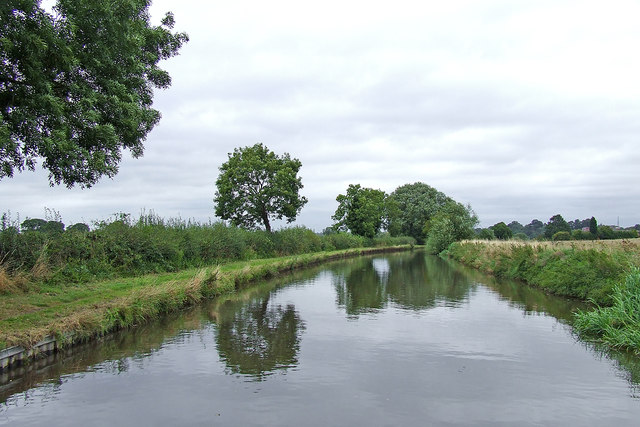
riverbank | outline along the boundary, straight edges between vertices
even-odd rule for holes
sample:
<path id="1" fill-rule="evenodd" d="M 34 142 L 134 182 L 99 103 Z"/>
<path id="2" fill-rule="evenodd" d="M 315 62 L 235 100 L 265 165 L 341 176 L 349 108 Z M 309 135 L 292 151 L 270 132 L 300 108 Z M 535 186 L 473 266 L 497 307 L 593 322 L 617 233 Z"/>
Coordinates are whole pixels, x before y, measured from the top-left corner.
<path id="1" fill-rule="evenodd" d="M 602 343 L 610 347 L 631 350 L 640 354 L 640 274 L 638 270 L 640 263 L 640 239 L 627 239 L 616 241 L 548 242 L 491 241 L 465 241 L 452 244 L 445 254 L 462 263 L 498 277 L 519 280 L 553 294 L 594 302 L 595 307 L 593 311 L 580 312 L 576 314 L 574 326 L 579 335 L 585 339 Z"/>
<path id="2" fill-rule="evenodd" d="M 186 270 L 176 273 L 168 273 L 82 284 L 43 286 L 36 292 L 30 292 L 0 295 L 0 350 L 20 345 L 28 352 L 33 346 L 49 337 L 53 337 L 56 343 L 48 349 L 56 349 L 101 336 L 112 331 L 141 324 L 167 313 L 217 296 L 234 292 L 240 286 L 247 283 L 276 276 L 300 268 L 332 260 L 382 252 L 411 250 L 411 245 L 380 248 L 364 248 L 308 254 L 277 258 L 228 263 L 210 267 Z"/>
<path id="3" fill-rule="evenodd" d="M 615 285 L 624 281 L 632 266 L 640 266 L 640 238 L 615 241 L 551 242 L 492 241 L 477 240 L 457 242 L 451 245 L 446 255 L 462 263 L 499 277 L 520 280 L 554 294 L 574 298 L 592 301 L 601 305 L 609 305 L 613 302 L 612 292 Z"/>

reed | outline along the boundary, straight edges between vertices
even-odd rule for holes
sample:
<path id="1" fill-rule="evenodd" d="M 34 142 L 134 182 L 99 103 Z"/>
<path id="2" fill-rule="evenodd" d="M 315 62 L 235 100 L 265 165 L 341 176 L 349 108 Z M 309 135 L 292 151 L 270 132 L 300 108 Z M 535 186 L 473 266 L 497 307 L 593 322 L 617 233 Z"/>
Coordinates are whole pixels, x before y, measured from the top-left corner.
<path id="1" fill-rule="evenodd" d="M 579 311 L 575 316 L 574 328 L 582 338 L 598 342 L 614 348 L 630 350 L 640 355 L 640 269 L 635 266 L 626 277 L 624 282 L 614 286 L 611 297 L 613 302 L 610 306 L 604 307 L 598 306 L 595 310 L 587 311 Z"/>

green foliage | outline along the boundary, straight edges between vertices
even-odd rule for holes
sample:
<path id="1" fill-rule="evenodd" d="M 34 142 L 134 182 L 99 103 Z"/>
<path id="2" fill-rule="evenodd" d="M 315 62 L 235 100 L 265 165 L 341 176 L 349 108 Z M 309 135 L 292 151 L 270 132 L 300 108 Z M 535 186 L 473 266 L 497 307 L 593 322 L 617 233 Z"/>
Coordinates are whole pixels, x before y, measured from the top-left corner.
<path id="1" fill-rule="evenodd" d="M 511 238 L 512 236 L 512 231 L 504 222 L 500 222 L 490 227 L 493 231 L 497 239 L 502 240 L 507 240 Z"/>
<path id="2" fill-rule="evenodd" d="M 589 231 L 593 236 L 597 236 L 598 232 L 598 225 L 596 220 L 595 217 L 591 217 L 590 221 L 589 222 Z"/>
<path id="3" fill-rule="evenodd" d="M 544 236 L 548 239 L 552 239 L 555 234 L 563 231 L 571 234 L 571 229 L 569 225 L 559 213 L 550 218 L 549 222 L 545 226 Z"/>
<path id="4" fill-rule="evenodd" d="M 599 227 L 598 228 L 598 238 L 603 239 L 614 239 L 615 235 L 614 231 L 611 227 L 607 226 L 601 226 Z"/>
<path id="5" fill-rule="evenodd" d="M 583 338 L 597 341 L 608 345 L 612 347 L 634 351 L 636 354 L 640 354 L 640 269 L 634 267 L 626 277 L 625 281 L 614 286 L 611 295 L 612 304 L 608 307 L 599 307 L 591 311 L 580 311 L 576 313 L 574 326 L 579 335 Z"/>
<path id="6" fill-rule="evenodd" d="M 558 250 L 552 246 L 546 247 L 523 244 L 504 244 L 504 246 L 488 246 L 479 242 L 463 242 L 450 245 L 448 255 L 457 260 L 501 277 L 523 280 L 530 284 L 537 286 L 555 294 L 583 299 L 590 299 L 601 304 L 611 303 L 610 295 L 613 285 L 619 281 L 629 267 L 630 255 L 626 251 L 605 252 L 592 249 L 578 249 L 570 248 Z"/>
<path id="7" fill-rule="evenodd" d="M 345 231 L 349 230 L 354 234 L 365 237 L 372 238 L 381 230 L 386 216 L 386 194 L 382 191 L 350 184 L 347 189 L 346 195 L 341 194 L 337 196 L 336 200 L 339 204 L 332 218 L 335 222 L 334 227 L 336 230 Z"/>
<path id="8" fill-rule="evenodd" d="M 544 223 L 537 219 L 533 219 L 530 223 L 525 226 L 525 233 L 529 238 L 534 239 L 539 236 L 544 235 L 545 227 Z"/>
<path id="9" fill-rule="evenodd" d="M 507 226 L 511 231 L 513 236 L 514 234 L 521 233 L 526 234 L 525 229 L 525 228 L 522 224 L 517 221 L 511 221 Z"/>
<path id="10" fill-rule="evenodd" d="M 261 143 L 251 147 L 237 148 L 228 155 L 229 159 L 220 168 L 220 173 L 216 181 L 217 190 L 215 196 L 215 212 L 218 217 L 231 220 L 231 224 L 254 230 L 260 222 L 267 231 L 271 231 L 270 220 L 286 218 L 287 222 L 293 222 L 307 201 L 306 197 L 298 195 L 303 186 L 301 180 L 297 175 L 301 167 L 301 162 L 297 159 L 291 159 L 288 153 L 278 156 Z"/>
<path id="11" fill-rule="evenodd" d="M 615 230 L 608 226 L 598 226 L 598 239 L 621 239 L 638 238 L 638 231 L 635 229 L 619 230 Z"/>
<path id="12" fill-rule="evenodd" d="M 480 229 L 477 233 L 477 237 L 478 239 L 489 240 L 495 240 L 496 236 L 492 228 L 484 228 Z"/>
<path id="13" fill-rule="evenodd" d="M 23 232 L 28 231 L 44 231 L 47 225 L 47 221 L 39 218 L 35 218 L 31 219 L 27 219 L 21 223 L 21 229 Z"/>
<path id="14" fill-rule="evenodd" d="M 420 244 L 424 243 L 425 237 L 423 230 L 425 223 L 431 219 L 445 204 L 452 201 L 448 196 L 432 187 L 422 182 L 418 182 L 413 184 L 408 184 L 398 187 L 389 197 L 393 207 L 393 211 L 390 215 L 389 225 L 388 229 L 393 236 L 402 235 L 410 236 L 416 239 Z"/>
<path id="15" fill-rule="evenodd" d="M 432 219 L 427 222 L 424 228 L 424 234 L 427 235 L 426 247 L 429 252 L 434 253 L 439 253 L 448 248 L 451 243 L 465 239 L 473 238 L 474 234 L 474 227 L 478 223 L 478 219 L 470 206 L 465 206 L 454 201 L 450 201 L 445 204 Z"/>
<path id="16" fill-rule="evenodd" d="M 555 241 L 566 241 L 571 240 L 572 236 L 570 232 L 566 231 L 559 231 L 552 236 L 552 240 Z"/>
<path id="17" fill-rule="evenodd" d="M 87 224 L 81 223 L 77 223 L 72 225 L 67 228 L 67 231 L 75 231 L 83 233 L 84 232 L 89 232 L 90 230 L 89 226 Z"/>
<path id="18" fill-rule="evenodd" d="M 320 236 L 313 232 L 313 231 L 303 227 L 293 227 L 280 230 L 274 233 L 273 236 L 274 246 L 278 249 L 276 255 L 279 256 L 283 256 L 304 253 L 317 252 L 322 250 L 322 240 Z"/>
<path id="19" fill-rule="evenodd" d="M 521 232 L 522 233 L 515 233 L 512 238 L 515 240 L 525 241 L 529 240 L 529 238 L 526 234 Z"/>
<path id="20" fill-rule="evenodd" d="M 370 239 L 343 232 L 319 235 L 303 227 L 286 228 L 272 232 L 261 230 L 251 231 L 220 222 L 206 223 L 185 222 L 179 219 L 164 220 L 151 213 L 143 213 L 137 221 L 132 221 L 128 214 L 119 214 L 108 220 L 98 223 L 93 231 L 71 229 L 53 233 L 31 230 L 21 232 L 14 226 L 8 226 L 0 232 L 0 256 L 3 271 L 14 276 L 24 276 L 34 282 L 56 285 L 87 282 L 117 277 L 128 277 L 151 273 L 173 272 L 195 267 L 203 267 L 230 261 L 303 254 L 330 250 L 381 246 L 414 245 L 415 239 L 408 237 L 392 237 L 386 233 Z"/>
<path id="21" fill-rule="evenodd" d="M 152 108 L 153 88 L 168 88 L 171 81 L 169 74 L 158 67 L 158 62 L 175 55 L 188 38 L 185 33 L 171 33 L 174 23 L 173 14 L 167 13 L 160 26 L 151 26 L 148 9 L 151 0 L 57 0 L 54 16 L 45 12 L 36 0 L 4 0 L 0 9 L 0 178 L 13 176 L 15 171 L 34 170 L 38 158 L 44 159 L 43 166 L 48 170 L 50 183 L 90 187 L 105 175 L 111 177 L 117 173 L 122 149 L 129 149 L 135 158 L 143 154 L 143 141 L 160 119 L 160 113 Z"/>
<path id="22" fill-rule="evenodd" d="M 587 232 L 580 230 L 573 230 L 571 234 L 571 239 L 574 240 L 591 240 L 595 239 L 595 236 L 589 232 Z"/>
<path id="23" fill-rule="evenodd" d="M 364 237 L 355 235 L 350 233 L 342 232 L 338 232 L 323 236 L 323 250 L 339 250 L 351 248 L 364 247 L 366 239 Z"/>

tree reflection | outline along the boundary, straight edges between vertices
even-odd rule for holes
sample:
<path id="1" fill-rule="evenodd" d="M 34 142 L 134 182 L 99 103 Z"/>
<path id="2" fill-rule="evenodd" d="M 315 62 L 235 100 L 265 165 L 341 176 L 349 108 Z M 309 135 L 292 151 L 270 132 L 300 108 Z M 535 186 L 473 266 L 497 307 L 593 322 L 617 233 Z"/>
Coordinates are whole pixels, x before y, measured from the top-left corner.
<path id="1" fill-rule="evenodd" d="M 216 341 L 220 357 L 225 363 L 229 373 L 250 375 L 260 380 L 277 369 L 284 369 L 298 365 L 297 355 L 299 351 L 301 334 L 304 329 L 304 323 L 292 304 L 285 305 L 269 305 L 269 295 L 241 304 L 226 304 L 221 307 L 218 316 L 218 323 Z"/>
<path id="2" fill-rule="evenodd" d="M 390 301 L 406 309 L 419 310 L 433 308 L 440 300 L 447 304 L 458 304 L 466 299 L 472 284 L 468 277 L 457 269 L 453 268 L 443 259 L 418 252 L 409 257 L 405 255 L 389 256 L 382 258 L 361 258 L 342 265 L 339 269 L 335 269 L 334 286 L 336 290 L 338 305 L 345 308 L 347 315 L 356 315 L 381 309 Z"/>
<path id="3" fill-rule="evenodd" d="M 348 264 L 350 268 L 348 270 L 334 278 L 334 284 L 337 294 L 337 302 L 339 306 L 344 307 L 348 315 L 357 315 L 364 312 L 368 312 L 383 308 L 386 300 L 386 292 L 384 288 L 384 284 L 381 277 L 375 269 L 371 259 L 364 258 Z"/>

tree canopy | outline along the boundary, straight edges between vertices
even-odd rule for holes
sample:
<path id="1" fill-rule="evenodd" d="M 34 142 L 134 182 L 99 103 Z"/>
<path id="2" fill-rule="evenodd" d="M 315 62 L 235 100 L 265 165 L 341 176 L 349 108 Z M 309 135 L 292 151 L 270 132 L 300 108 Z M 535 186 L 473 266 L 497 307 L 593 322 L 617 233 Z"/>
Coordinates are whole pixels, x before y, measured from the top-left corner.
<path id="1" fill-rule="evenodd" d="M 292 159 L 288 153 L 278 156 L 261 143 L 250 147 L 236 148 L 233 153 L 228 154 L 228 161 L 222 164 L 219 175 L 216 181 L 217 190 L 214 201 L 216 216 L 226 220 L 231 220 L 232 224 L 243 227 L 253 229 L 262 223 L 267 231 L 271 231 L 271 220 L 286 218 L 287 222 L 292 222 L 307 202 L 307 198 L 298 194 L 303 187 L 301 180 L 297 175 L 301 167 L 301 162 L 297 159 Z"/>
<path id="2" fill-rule="evenodd" d="M 545 229 L 544 234 L 546 238 L 551 239 L 556 233 L 564 231 L 565 232 L 571 233 L 571 229 L 569 225 L 560 214 L 556 214 L 550 218 L 549 222 L 545 225 Z"/>
<path id="3" fill-rule="evenodd" d="M 450 197 L 430 186 L 421 182 L 403 185 L 397 188 L 389 197 L 397 210 L 397 214 L 390 217 L 390 223 L 389 228 L 393 235 L 401 234 L 413 237 L 420 243 L 423 243 L 425 237 L 423 230 L 425 223 L 430 219 L 447 203 L 453 201 Z"/>
<path id="4" fill-rule="evenodd" d="M 474 228 L 478 224 L 478 219 L 475 213 L 469 205 L 465 206 L 452 200 L 446 203 L 431 219 L 427 221 L 424 227 L 424 232 L 427 237 L 426 246 L 429 251 L 433 253 L 439 253 L 445 250 L 453 242 L 471 238 L 475 235 Z"/>
<path id="5" fill-rule="evenodd" d="M 514 234 L 511 228 L 503 222 L 499 222 L 490 227 L 493 231 L 496 238 L 500 240 L 507 240 L 511 238 Z"/>
<path id="6" fill-rule="evenodd" d="M 370 238 L 375 236 L 380 231 L 384 224 L 386 216 L 386 194 L 384 191 L 363 187 L 359 184 L 350 184 L 347 189 L 346 194 L 340 194 L 335 198 L 339 205 L 331 219 L 335 220 L 334 228 L 344 231 L 348 230 L 354 234 Z"/>
<path id="7" fill-rule="evenodd" d="M 24 170 L 34 170 L 38 160 L 43 159 L 42 166 L 48 170 L 50 185 L 63 183 L 69 187 L 76 185 L 89 188 L 103 176 L 113 177 L 117 172 L 122 150 L 127 148 L 135 158 L 143 154 L 143 141 L 160 119 L 160 112 L 152 108 L 153 88 L 168 88 L 171 82 L 170 74 L 158 67 L 158 61 L 174 56 L 188 39 L 186 33 L 171 33 L 175 18 L 168 12 L 159 26 L 151 25 L 148 10 L 151 0 L 57 0 L 53 15 L 42 9 L 39 0 L 4 0 L 0 6 L 0 179 Z"/>

